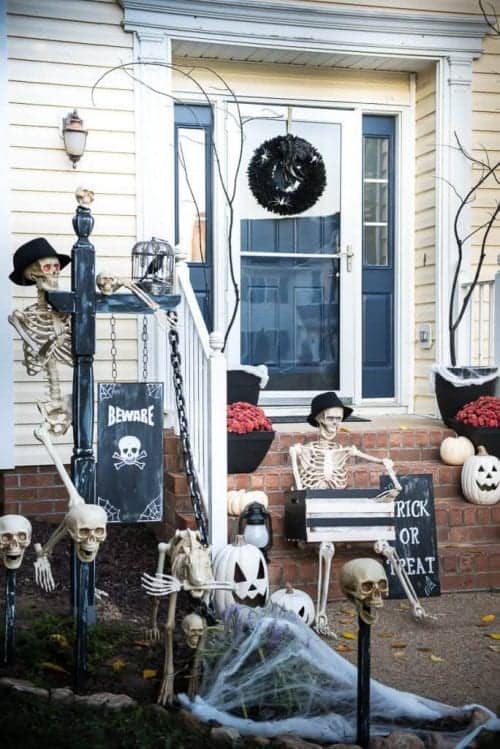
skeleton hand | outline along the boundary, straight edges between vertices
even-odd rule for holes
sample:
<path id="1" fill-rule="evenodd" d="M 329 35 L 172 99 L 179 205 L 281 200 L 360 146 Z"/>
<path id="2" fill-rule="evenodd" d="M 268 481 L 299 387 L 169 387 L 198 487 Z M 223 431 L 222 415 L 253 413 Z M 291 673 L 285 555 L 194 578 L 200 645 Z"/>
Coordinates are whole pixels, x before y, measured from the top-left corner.
<path id="1" fill-rule="evenodd" d="M 180 580 L 171 575 L 162 574 L 161 576 L 154 576 L 144 573 L 141 578 L 142 587 L 148 595 L 159 597 L 166 596 L 183 589 L 183 586 Z"/>
<path id="2" fill-rule="evenodd" d="M 49 592 L 55 589 L 55 582 L 52 573 L 50 562 L 48 558 L 44 553 L 41 544 L 37 543 L 34 546 L 37 558 L 34 563 L 35 571 L 35 580 L 36 584 L 46 591 Z"/>

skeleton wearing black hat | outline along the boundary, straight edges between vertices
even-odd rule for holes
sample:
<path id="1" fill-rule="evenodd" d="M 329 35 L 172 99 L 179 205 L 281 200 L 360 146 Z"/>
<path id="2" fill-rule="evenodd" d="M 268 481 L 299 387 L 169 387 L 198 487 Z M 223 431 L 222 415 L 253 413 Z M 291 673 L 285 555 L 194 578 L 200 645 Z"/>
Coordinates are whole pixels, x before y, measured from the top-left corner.
<path id="1" fill-rule="evenodd" d="M 70 262 L 70 256 L 58 254 L 45 238 L 36 238 L 19 247 L 14 254 L 13 261 L 14 268 L 9 277 L 12 282 L 20 286 L 37 285 L 37 301 L 23 310 L 14 310 L 8 319 L 23 341 L 24 364 L 29 375 L 35 375 L 42 371 L 46 372 L 49 386 L 49 400 L 36 402 L 50 431 L 56 435 L 65 433 L 71 422 L 71 413 L 67 398 L 62 396 L 57 367 L 61 363 L 72 367 L 70 315 L 55 312 L 47 303 L 46 292 L 58 289 L 60 271 Z"/>
<path id="2" fill-rule="evenodd" d="M 307 419 L 310 425 L 319 428 L 319 440 L 304 444 L 300 443 L 293 445 L 289 449 L 296 489 L 345 489 L 347 485 L 347 470 L 349 461 L 356 457 L 375 463 L 383 464 L 392 481 L 394 488 L 378 495 L 377 500 L 392 502 L 402 489 L 394 472 L 393 461 L 389 458 L 378 458 L 362 452 L 355 446 L 342 446 L 336 441 L 339 425 L 352 413 L 352 409 L 344 405 L 335 392 L 326 392 L 318 395 L 311 401 L 311 411 Z M 334 553 L 334 544 L 329 541 L 321 541 L 319 555 L 318 595 L 315 622 L 315 627 L 320 634 L 334 636 L 329 627 L 326 608 L 331 566 Z"/>

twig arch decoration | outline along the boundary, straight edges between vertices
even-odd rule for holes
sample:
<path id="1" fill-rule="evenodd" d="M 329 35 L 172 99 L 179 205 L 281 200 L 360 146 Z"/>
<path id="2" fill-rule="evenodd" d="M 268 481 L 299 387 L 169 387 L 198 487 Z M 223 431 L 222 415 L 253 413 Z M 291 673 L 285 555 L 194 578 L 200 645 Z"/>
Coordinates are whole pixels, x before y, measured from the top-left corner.
<path id="1" fill-rule="evenodd" d="M 289 134 L 275 137 L 264 142 L 256 149 L 247 169 L 250 190 L 260 205 L 269 211 L 281 215 L 291 215 L 304 212 L 315 204 L 326 187 L 326 169 L 322 156 L 314 146 L 303 138 Z"/>

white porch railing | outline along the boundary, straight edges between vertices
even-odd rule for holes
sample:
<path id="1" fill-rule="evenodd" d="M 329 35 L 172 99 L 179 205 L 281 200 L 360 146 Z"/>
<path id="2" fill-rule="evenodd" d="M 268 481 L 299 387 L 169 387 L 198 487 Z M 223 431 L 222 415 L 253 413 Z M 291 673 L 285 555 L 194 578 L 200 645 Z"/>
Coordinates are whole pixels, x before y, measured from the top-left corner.
<path id="1" fill-rule="evenodd" d="M 474 290 L 464 319 L 463 332 L 464 337 L 462 350 L 466 356 L 466 362 L 474 366 L 494 366 L 500 357 L 500 342 L 498 338 L 498 329 L 500 325 L 500 273 L 497 273 L 497 278 L 489 281 L 479 281 Z M 462 298 L 468 291 L 470 284 L 462 284 Z"/>
<path id="2" fill-rule="evenodd" d="M 227 442 L 226 419 L 226 360 L 222 352 L 223 335 L 215 331 L 209 335 L 189 279 L 189 269 L 183 256 L 177 255 L 176 259 L 177 287 L 182 299 L 177 309 L 178 316 L 179 346 L 187 416 L 194 463 L 209 523 L 210 540 L 214 553 L 227 542 Z M 167 351 L 166 404 L 168 411 L 174 415 L 174 431 L 179 434 L 175 397 L 169 351 Z"/>

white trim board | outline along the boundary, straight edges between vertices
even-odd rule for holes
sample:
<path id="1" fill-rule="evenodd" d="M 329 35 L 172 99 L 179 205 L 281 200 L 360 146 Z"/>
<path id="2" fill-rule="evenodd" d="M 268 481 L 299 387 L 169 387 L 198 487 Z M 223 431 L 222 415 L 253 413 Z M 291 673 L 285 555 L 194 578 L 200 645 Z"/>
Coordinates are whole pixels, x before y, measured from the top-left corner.
<path id="1" fill-rule="evenodd" d="M 481 55 L 481 40 L 487 28 L 482 16 L 474 17 L 449 14 L 396 12 L 373 9 L 340 8 L 319 3 L 303 2 L 291 4 L 285 0 L 242 0 L 236 4 L 233 0 L 119 0 L 124 12 L 124 28 L 128 31 L 161 29 L 171 39 L 194 40 L 198 42 L 279 49 L 309 50 L 403 57 L 417 57 L 461 53 L 477 56 Z"/>

